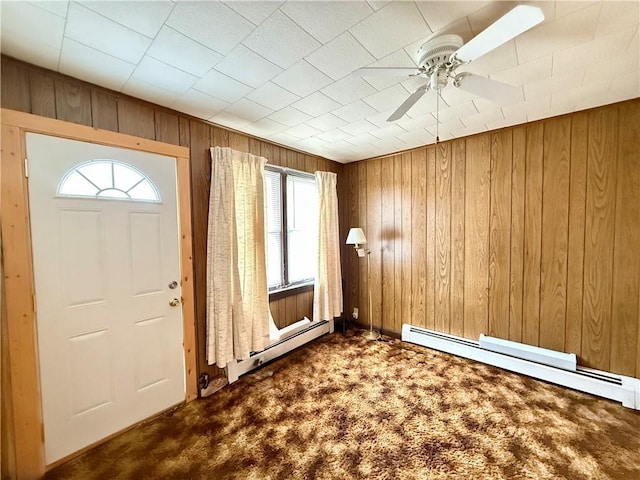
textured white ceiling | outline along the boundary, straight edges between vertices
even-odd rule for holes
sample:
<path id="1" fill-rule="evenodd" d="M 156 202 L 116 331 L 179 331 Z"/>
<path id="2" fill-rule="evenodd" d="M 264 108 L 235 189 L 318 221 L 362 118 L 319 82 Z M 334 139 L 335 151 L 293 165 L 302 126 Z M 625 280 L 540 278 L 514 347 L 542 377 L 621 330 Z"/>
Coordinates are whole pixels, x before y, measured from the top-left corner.
<path id="1" fill-rule="evenodd" d="M 272 141 L 344 163 L 433 143 L 437 124 L 434 98 L 424 97 L 405 117 L 391 124 L 384 121 L 416 87 L 414 81 L 394 78 L 353 78 L 351 71 L 366 66 L 414 67 L 416 51 L 426 39 L 442 33 L 456 33 L 468 41 L 517 4 L 512 2 L 309 1 L 197 1 L 84 1 L 47 1 L 36 2 L 2 1 L 1 49 L 4 54 Z M 545 22 L 469 65 L 463 69 L 523 88 L 524 102 L 503 107 L 448 86 L 442 93 L 438 128 L 441 140 L 458 137 L 640 96 L 639 0 L 584 2 L 573 1 L 517 2 L 540 6 L 545 14 Z"/>

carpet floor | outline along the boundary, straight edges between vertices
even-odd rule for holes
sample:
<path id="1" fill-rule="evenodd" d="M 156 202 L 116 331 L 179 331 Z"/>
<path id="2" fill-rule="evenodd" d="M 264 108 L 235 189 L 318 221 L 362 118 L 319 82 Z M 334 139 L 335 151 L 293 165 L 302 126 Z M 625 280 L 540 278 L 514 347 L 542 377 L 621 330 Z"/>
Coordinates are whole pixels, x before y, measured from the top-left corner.
<path id="1" fill-rule="evenodd" d="M 350 333 L 325 336 L 245 377 L 208 398 L 189 403 L 145 423 L 48 472 L 49 479 L 443 479 L 640 479 L 640 412 L 624 408 L 617 403 L 559 387 L 468 360 L 394 340 L 368 342 Z"/>

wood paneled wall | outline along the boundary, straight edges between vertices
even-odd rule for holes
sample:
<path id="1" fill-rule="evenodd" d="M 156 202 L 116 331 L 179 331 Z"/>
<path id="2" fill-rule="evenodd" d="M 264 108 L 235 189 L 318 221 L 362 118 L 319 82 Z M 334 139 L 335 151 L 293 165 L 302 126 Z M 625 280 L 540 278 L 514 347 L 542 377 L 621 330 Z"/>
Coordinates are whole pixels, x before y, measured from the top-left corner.
<path id="1" fill-rule="evenodd" d="M 207 365 L 205 356 L 206 314 L 206 254 L 208 207 L 211 167 L 209 148 L 213 146 L 226 146 L 265 157 L 272 164 L 310 172 L 318 170 L 339 172 L 343 165 L 316 156 L 308 155 L 225 129 L 177 112 L 114 92 L 59 74 L 26 64 L 3 56 L 1 62 L 2 89 L 1 94 L 2 107 L 155 140 L 189 147 L 191 154 L 192 209 L 193 221 L 196 317 L 198 344 L 198 370 L 216 376 L 223 374 L 219 369 Z M 280 328 L 310 315 L 313 292 L 271 302 L 274 319 Z"/>
<path id="2" fill-rule="evenodd" d="M 640 99 L 425 147 L 395 155 L 345 165 L 342 175 L 343 236 L 350 226 L 362 226 L 370 243 L 374 324 L 399 334 L 403 322 L 474 339 L 481 333 L 577 354 L 582 365 L 632 376 L 640 377 Z M 365 323 L 368 317 L 366 290 L 366 265 L 349 250 L 344 250 L 345 313 L 357 306 Z"/>
<path id="3" fill-rule="evenodd" d="M 270 309 L 275 323 L 278 328 L 283 328 L 305 317 L 312 319 L 313 303 L 313 289 L 305 292 L 276 300 L 270 301 Z"/>

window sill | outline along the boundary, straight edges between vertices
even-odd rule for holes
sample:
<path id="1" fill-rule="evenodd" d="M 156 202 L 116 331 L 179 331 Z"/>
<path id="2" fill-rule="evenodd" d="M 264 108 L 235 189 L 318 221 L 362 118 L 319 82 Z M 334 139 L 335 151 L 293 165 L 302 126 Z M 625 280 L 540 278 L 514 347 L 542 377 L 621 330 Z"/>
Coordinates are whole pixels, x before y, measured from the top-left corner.
<path id="1" fill-rule="evenodd" d="M 273 301 L 307 292 L 313 290 L 314 286 L 314 282 L 312 281 L 307 283 L 286 287 L 276 290 L 269 292 L 269 302 Z"/>

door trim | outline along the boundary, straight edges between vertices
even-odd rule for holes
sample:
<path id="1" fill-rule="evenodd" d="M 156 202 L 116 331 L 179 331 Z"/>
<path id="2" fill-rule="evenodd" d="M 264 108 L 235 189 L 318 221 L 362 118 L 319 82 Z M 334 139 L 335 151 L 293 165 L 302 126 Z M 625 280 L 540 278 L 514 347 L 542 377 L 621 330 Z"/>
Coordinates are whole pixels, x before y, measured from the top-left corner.
<path id="1" fill-rule="evenodd" d="M 2 212 L 0 220 L 4 267 L 5 306 L 7 317 L 6 331 L 1 333 L 7 336 L 12 390 L 8 399 L 13 408 L 13 418 L 8 430 L 13 431 L 15 454 L 15 466 L 17 478 L 41 478 L 45 471 L 44 440 L 36 328 L 35 297 L 28 197 L 28 186 L 25 169 L 26 146 L 25 135 L 28 132 L 175 157 L 177 161 L 177 194 L 180 235 L 180 261 L 182 277 L 182 302 L 186 389 L 185 401 L 190 402 L 197 397 L 196 342 L 192 250 L 190 163 L 188 148 L 15 111 L 0 108 L 2 148 L 0 158 L 0 185 Z"/>

